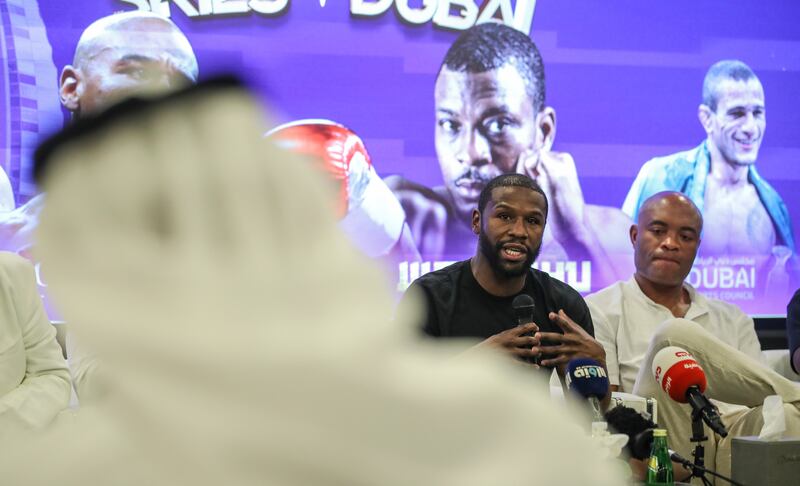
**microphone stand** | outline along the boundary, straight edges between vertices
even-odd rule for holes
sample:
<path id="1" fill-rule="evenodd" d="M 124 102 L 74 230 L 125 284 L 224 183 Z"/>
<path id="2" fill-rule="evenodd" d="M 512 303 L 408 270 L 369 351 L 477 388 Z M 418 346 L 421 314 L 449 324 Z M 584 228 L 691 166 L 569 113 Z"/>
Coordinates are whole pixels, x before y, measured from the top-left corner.
<path id="1" fill-rule="evenodd" d="M 685 461 L 690 464 L 682 464 L 690 467 L 692 471 L 691 477 L 697 477 L 706 485 L 710 486 L 710 483 L 705 476 L 704 459 L 704 447 L 703 442 L 709 438 L 704 435 L 703 421 L 701 413 L 698 408 L 693 408 L 692 415 L 692 430 L 693 434 L 690 441 L 695 443 L 693 454 L 695 462 Z"/>
<path id="2" fill-rule="evenodd" d="M 709 474 L 724 480 L 735 486 L 745 486 L 741 484 L 704 467 L 704 447 L 703 442 L 709 438 L 704 433 L 702 414 L 698 408 L 692 411 L 692 430 L 693 434 L 690 441 L 696 444 L 692 454 L 695 461 L 694 463 L 675 453 L 670 456 L 672 460 L 679 463 L 692 471 L 690 478 L 695 477 L 700 479 L 704 485 L 711 486 L 711 482 L 705 477 L 705 473 Z"/>
<path id="3" fill-rule="evenodd" d="M 676 453 L 671 453 L 670 459 L 680 464 L 686 468 L 692 470 L 692 474 L 689 479 L 692 477 L 697 477 L 701 479 L 704 485 L 710 485 L 711 483 L 704 477 L 704 473 L 708 473 L 712 475 L 728 482 L 735 486 L 744 486 L 743 484 L 735 481 L 722 475 L 708 469 L 696 463 L 694 463 Z M 702 463 L 702 459 L 700 459 L 699 463 Z"/>

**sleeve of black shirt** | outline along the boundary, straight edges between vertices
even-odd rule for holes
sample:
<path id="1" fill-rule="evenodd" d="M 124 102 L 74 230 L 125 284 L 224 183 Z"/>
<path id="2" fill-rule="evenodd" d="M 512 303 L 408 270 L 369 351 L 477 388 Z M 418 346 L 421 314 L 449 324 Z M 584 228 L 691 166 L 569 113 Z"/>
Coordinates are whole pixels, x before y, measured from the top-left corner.
<path id="1" fill-rule="evenodd" d="M 800 288 L 794 295 L 787 307 L 787 316 L 786 321 L 788 345 L 790 353 L 789 357 L 792 368 L 796 373 L 800 372 L 794 365 L 794 354 L 800 346 Z"/>
<path id="2" fill-rule="evenodd" d="M 441 330 L 438 321 L 437 315 L 433 306 L 431 297 L 425 287 L 414 281 L 409 287 L 403 295 L 398 305 L 397 316 L 402 319 L 408 319 L 407 316 L 418 315 L 418 311 L 413 307 L 419 304 L 423 305 L 421 321 L 414 322 L 411 324 L 420 329 L 424 334 L 434 337 L 441 337 Z"/>

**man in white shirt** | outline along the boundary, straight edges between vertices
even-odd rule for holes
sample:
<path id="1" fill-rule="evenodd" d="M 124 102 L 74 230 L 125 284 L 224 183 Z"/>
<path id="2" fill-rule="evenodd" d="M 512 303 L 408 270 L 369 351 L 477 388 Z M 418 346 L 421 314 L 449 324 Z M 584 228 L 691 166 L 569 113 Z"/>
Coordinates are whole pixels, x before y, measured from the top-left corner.
<path id="1" fill-rule="evenodd" d="M 56 332 L 46 315 L 36 285 L 33 266 L 20 256 L 0 251 L 0 437 L 16 429 L 38 429 L 46 426 L 68 405 L 71 388 L 68 368 L 56 338 Z"/>
<path id="2" fill-rule="evenodd" d="M 659 401 L 659 421 L 670 430 L 670 446 L 686 457 L 690 457 L 690 406 L 672 401 L 655 380 L 651 371 L 653 357 L 661 348 L 672 345 L 687 349 L 704 368 L 708 381 L 707 395 L 722 401 L 721 411 L 730 435 L 716 444 L 710 429 L 706 431 L 711 440 L 706 443 L 706 463 L 712 470 L 716 466 L 723 475 L 730 472 L 730 441 L 734 436 L 759 434 L 761 424 L 761 405 L 767 395 L 780 395 L 784 400 L 789 432 L 800 432 L 800 388 L 760 364 L 761 354 L 752 319 L 735 306 L 715 299 L 706 298 L 685 282 L 698 251 L 703 222 L 700 212 L 691 200 L 677 192 L 661 192 L 647 199 L 640 210 L 637 222 L 630 230 L 636 273 L 628 281 L 616 283 L 586 298 L 595 326 L 596 338 L 604 346 L 612 389 L 655 398 Z"/>

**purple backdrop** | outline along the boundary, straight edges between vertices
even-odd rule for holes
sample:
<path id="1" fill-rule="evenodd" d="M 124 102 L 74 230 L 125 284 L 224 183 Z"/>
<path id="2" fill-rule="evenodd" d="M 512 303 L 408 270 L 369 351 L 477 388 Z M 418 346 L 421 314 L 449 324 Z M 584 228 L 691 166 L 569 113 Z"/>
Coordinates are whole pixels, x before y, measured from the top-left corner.
<path id="1" fill-rule="evenodd" d="M 640 167 L 648 158 L 694 147 L 706 136 L 696 116 L 703 76 L 713 61 L 738 57 L 752 67 L 764 85 L 769 111 L 768 128 L 758 161 L 759 172 L 777 189 L 792 214 L 795 228 L 800 227 L 800 171 L 795 167 L 800 154 L 800 102 L 795 92 L 800 83 L 800 31 L 796 26 L 800 3 L 746 0 L 702 2 L 684 0 L 658 3 L 634 1 L 557 0 L 525 3 L 535 6 L 530 34 L 540 48 L 546 66 L 548 103 L 558 111 L 558 130 L 554 149 L 573 154 L 587 203 L 619 207 Z M 443 54 L 459 33 L 432 24 L 410 25 L 399 18 L 395 2 L 419 8 L 423 1 L 394 1 L 390 10 L 375 18 L 352 17 L 349 0 L 291 1 L 284 12 L 270 16 L 253 13 L 188 17 L 178 4 L 198 5 L 198 1 L 168 2 L 153 0 L 149 4 L 169 6 L 172 18 L 187 35 L 197 54 L 202 79 L 221 72 L 238 72 L 260 92 L 278 122 L 307 118 L 328 118 L 348 126 L 362 137 L 381 176 L 396 174 L 430 186 L 442 184 L 434 147 L 433 83 Z M 67 117 L 57 109 L 57 71 L 70 61 L 80 33 L 91 21 L 114 12 L 149 5 L 147 1 L 100 0 L 44 1 L 22 0 L 0 0 L 0 16 L 6 43 L 5 62 L 0 63 L 0 86 L 5 94 L 2 129 L 5 168 L 20 204 L 33 195 L 28 156 L 41 134 L 59 128 Z M 37 74 L 22 79 L 36 86 L 22 115 L 13 115 L 13 105 L 20 102 L 18 82 L 8 75 L 21 69 L 8 45 L 9 41 L 31 39 L 39 34 L 49 46 L 37 41 L 46 59 L 33 66 Z M 756 292 L 731 294 L 717 293 L 755 314 L 784 314 L 789 290 L 763 296 L 763 276 L 758 275 Z M 247 2 L 201 0 L 200 4 L 247 6 Z M 38 108 L 36 122 L 24 121 Z"/>

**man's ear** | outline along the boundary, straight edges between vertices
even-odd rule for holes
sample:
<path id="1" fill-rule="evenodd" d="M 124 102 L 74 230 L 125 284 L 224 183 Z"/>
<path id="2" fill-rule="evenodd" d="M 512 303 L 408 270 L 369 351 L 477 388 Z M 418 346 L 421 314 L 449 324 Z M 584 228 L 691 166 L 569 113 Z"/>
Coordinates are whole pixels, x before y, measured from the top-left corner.
<path id="1" fill-rule="evenodd" d="M 638 235 L 638 228 L 636 224 L 632 224 L 629 230 L 629 235 L 632 246 L 636 247 L 635 246 Z"/>
<path id="2" fill-rule="evenodd" d="M 71 112 L 79 111 L 80 104 L 80 100 L 83 90 L 82 75 L 79 69 L 67 64 L 63 69 L 60 78 L 59 92 L 61 104 Z"/>
<path id="3" fill-rule="evenodd" d="M 698 107 L 698 118 L 700 122 L 707 134 L 710 134 L 712 129 L 712 119 L 713 113 L 709 106 L 701 103 Z"/>
<path id="4" fill-rule="evenodd" d="M 471 223 L 473 234 L 480 235 L 481 216 L 480 212 L 476 209 L 473 209 L 472 214 L 472 223 Z"/>
<path id="5" fill-rule="evenodd" d="M 552 107 L 546 106 L 536 115 L 536 127 L 537 131 L 536 136 L 536 143 L 539 150 L 550 151 L 554 142 L 556 131 L 556 115 L 555 111 Z"/>

